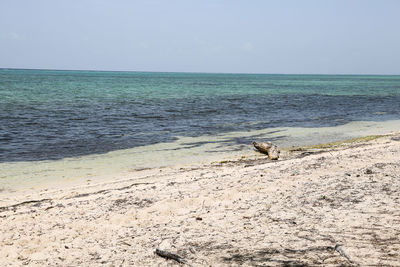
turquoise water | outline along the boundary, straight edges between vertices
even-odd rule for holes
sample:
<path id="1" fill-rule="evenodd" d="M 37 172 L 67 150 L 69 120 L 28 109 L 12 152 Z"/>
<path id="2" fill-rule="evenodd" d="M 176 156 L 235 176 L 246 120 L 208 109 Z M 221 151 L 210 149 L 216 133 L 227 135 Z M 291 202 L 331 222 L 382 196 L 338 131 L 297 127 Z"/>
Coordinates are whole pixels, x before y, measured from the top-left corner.
<path id="1" fill-rule="evenodd" d="M 277 127 L 320 127 L 337 126 L 356 121 L 375 121 L 396 120 L 400 118 L 400 76 L 305 75 L 224 74 L 169 73 L 117 72 L 30 70 L 11 70 L 1 69 L 0 74 L 0 162 L 51 160 L 101 153 L 176 141 L 180 137 L 212 136 L 241 131 L 251 131 Z M 252 140 L 244 137 L 235 137 L 220 145 L 247 144 Z M 207 141 L 192 143 L 193 147 L 204 145 Z M 284 139 L 286 136 L 277 136 L 275 140 Z"/>

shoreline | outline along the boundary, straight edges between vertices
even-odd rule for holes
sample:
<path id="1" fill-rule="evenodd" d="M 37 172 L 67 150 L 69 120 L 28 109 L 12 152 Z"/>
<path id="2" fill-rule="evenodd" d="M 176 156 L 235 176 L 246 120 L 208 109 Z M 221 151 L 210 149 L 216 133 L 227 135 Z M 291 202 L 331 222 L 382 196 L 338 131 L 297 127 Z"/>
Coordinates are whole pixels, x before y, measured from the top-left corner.
<path id="1" fill-rule="evenodd" d="M 176 142 L 168 143 L 162 143 L 129 149 L 118 150 L 104 154 L 98 154 L 52 161 L 0 163 L 0 189 L 3 194 L 28 194 L 41 190 L 55 190 L 59 188 L 72 187 L 97 184 L 120 179 L 117 177 L 126 177 L 131 176 L 133 172 L 140 170 L 166 168 L 191 168 L 217 161 L 230 161 L 246 157 L 255 157 L 259 154 L 253 150 L 252 141 L 270 140 L 281 148 L 289 148 L 293 146 L 305 146 L 338 141 L 355 138 L 367 135 L 378 135 L 400 130 L 400 120 L 380 122 L 354 122 L 339 126 L 331 127 L 307 128 L 273 128 L 243 132 L 234 132 L 213 136 L 187 137 L 179 137 Z"/>
<path id="2" fill-rule="evenodd" d="M 11 199 L 0 207 L 1 226 L 0 247 L 1 264 L 56 265 L 79 265 L 108 264 L 120 266 L 135 266 L 174 265 L 173 261 L 158 256 L 153 252 L 158 248 L 178 254 L 194 266 L 256 265 L 261 264 L 276 266 L 295 264 L 332 266 L 343 265 L 396 265 L 400 258 L 400 212 L 398 208 L 400 204 L 400 131 L 376 138 L 360 138 L 351 142 L 334 143 L 326 146 L 287 150 L 283 151 L 279 161 L 269 161 L 263 156 L 255 158 L 242 158 L 235 161 L 222 161 L 191 167 L 175 167 L 141 170 L 113 182 L 107 182 L 54 191 L 40 191 L 27 197 Z M 342 255 L 339 250 L 344 251 L 348 257 Z"/>

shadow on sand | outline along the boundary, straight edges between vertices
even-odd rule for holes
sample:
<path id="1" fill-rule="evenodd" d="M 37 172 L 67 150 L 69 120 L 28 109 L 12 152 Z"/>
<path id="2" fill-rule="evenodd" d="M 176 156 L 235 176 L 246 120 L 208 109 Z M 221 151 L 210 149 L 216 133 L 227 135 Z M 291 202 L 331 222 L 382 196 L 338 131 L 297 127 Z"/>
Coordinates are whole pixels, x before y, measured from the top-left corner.
<path id="1" fill-rule="evenodd" d="M 255 141 L 263 142 L 266 141 L 275 142 L 287 138 L 286 134 L 272 137 L 266 137 L 267 135 L 282 132 L 285 130 L 277 130 L 266 133 L 252 135 L 241 137 L 237 137 L 225 138 L 221 140 L 216 140 L 193 142 L 183 143 L 181 147 L 174 149 L 175 150 L 185 149 L 189 149 L 203 146 L 209 144 L 216 144 L 216 149 L 222 148 L 227 151 L 238 151 L 243 149 L 243 147 L 252 146 L 252 142 Z M 207 150 L 207 152 L 214 152 L 216 151 Z"/>
<path id="2" fill-rule="evenodd" d="M 223 262 L 232 265 L 242 265 L 244 264 L 254 266 L 293 266 L 300 267 L 322 265 L 327 264 L 335 266 L 353 266 L 339 255 L 332 246 L 319 246 L 303 249 L 278 249 L 268 248 L 252 252 L 247 252 L 234 254 L 228 257 L 222 257 Z"/>

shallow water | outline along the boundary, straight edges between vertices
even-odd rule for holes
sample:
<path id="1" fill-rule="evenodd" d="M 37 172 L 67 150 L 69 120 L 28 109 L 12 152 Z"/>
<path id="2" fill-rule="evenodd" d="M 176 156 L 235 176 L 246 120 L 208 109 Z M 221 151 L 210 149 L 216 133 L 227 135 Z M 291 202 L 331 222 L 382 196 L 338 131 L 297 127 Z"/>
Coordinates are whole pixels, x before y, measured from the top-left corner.
<path id="1" fill-rule="evenodd" d="M 368 135 L 383 134 L 390 132 L 400 131 L 400 120 L 395 121 L 375 122 L 362 121 L 331 127 L 305 128 L 286 127 L 240 132 L 234 132 L 215 135 L 207 135 L 196 137 L 180 137 L 173 142 L 162 143 L 114 151 L 103 154 L 98 154 L 54 160 L 0 163 L 0 189 L 7 191 L 28 191 L 32 189 L 56 188 L 76 185 L 89 184 L 120 179 L 124 177 L 132 177 L 132 171 L 148 168 L 171 166 L 187 167 L 215 161 L 230 160 L 236 160 L 244 156 L 250 157 L 258 154 L 251 145 L 252 141 L 269 140 L 281 147 L 285 147 L 323 143 L 342 140 Z"/>

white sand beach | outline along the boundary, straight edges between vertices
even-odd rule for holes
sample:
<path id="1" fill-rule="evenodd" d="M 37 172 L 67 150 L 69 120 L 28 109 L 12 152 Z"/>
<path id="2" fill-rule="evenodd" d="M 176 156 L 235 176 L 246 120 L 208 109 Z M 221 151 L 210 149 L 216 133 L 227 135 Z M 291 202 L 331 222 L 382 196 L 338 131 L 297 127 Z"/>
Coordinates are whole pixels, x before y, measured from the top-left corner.
<path id="1" fill-rule="evenodd" d="M 32 192 L 29 196 L 17 195 L 8 198 L 0 208 L 0 266 L 99 266 L 173 266 L 182 264 L 159 256 L 154 252 L 157 248 L 179 255 L 190 266 L 316 266 L 400 266 L 400 132 L 369 141 L 362 139 L 348 143 L 282 152 L 279 161 L 270 161 L 263 155 L 237 160 L 216 162 L 195 167 L 179 167 L 157 168 L 135 171 L 125 177 L 119 177 L 118 181 L 62 189 Z"/>

